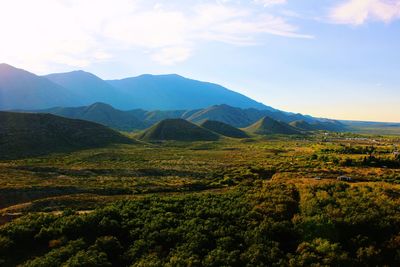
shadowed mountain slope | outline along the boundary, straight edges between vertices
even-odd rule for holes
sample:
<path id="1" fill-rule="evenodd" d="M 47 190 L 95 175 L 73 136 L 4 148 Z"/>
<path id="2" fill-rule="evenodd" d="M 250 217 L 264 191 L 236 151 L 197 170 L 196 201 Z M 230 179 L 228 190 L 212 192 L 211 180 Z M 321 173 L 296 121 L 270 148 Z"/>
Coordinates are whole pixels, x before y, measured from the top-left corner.
<path id="1" fill-rule="evenodd" d="M 245 138 L 249 137 L 245 132 L 228 124 L 222 122 L 209 120 L 207 120 L 200 124 L 201 128 L 202 127 L 209 130 L 224 136 L 235 138 Z"/>
<path id="2" fill-rule="evenodd" d="M 154 125 L 142 133 L 138 137 L 139 139 L 148 140 L 166 140 L 189 141 L 214 141 L 219 139 L 218 135 L 210 131 L 192 123 L 183 119 L 166 119 Z"/>
<path id="3" fill-rule="evenodd" d="M 38 111 L 44 113 L 49 113 L 69 118 L 86 120 L 102 124 L 109 127 L 116 129 L 125 131 L 129 131 L 137 129 L 144 129 L 150 126 L 152 124 L 147 123 L 143 120 L 139 119 L 134 115 L 129 112 L 122 111 L 114 108 L 108 104 L 100 103 L 95 103 L 89 106 L 70 108 L 65 108 L 59 107 Z"/>
<path id="4" fill-rule="evenodd" d="M 54 152 L 64 152 L 89 148 L 100 147 L 116 143 L 133 143 L 133 141 L 117 132 L 102 125 L 91 122 L 80 120 L 69 119 L 49 114 L 17 113 L 11 112 L 0 112 L 0 158 L 6 159 L 9 158 L 17 158 L 29 156 L 43 155 Z"/>
<path id="5" fill-rule="evenodd" d="M 318 129 L 317 125 L 313 124 L 311 124 L 303 120 L 297 120 L 299 121 L 294 121 L 289 123 L 289 125 L 295 128 L 305 131 L 313 131 L 318 130 Z"/>

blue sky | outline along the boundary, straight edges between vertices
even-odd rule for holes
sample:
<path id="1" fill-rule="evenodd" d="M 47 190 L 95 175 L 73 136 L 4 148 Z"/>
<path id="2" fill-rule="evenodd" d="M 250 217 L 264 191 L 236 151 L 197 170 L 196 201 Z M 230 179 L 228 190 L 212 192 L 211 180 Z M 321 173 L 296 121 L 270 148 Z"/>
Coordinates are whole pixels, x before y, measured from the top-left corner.
<path id="1" fill-rule="evenodd" d="M 91 72 L 103 78 L 110 79 L 149 73 L 177 73 L 191 78 L 218 83 L 274 107 L 289 111 L 333 118 L 400 122 L 400 51 L 400 0 L 251 0 L 245 1 L 223 0 L 170 0 L 166 1 L 140 0 L 0 0 L 0 61 L 40 74 L 81 69 Z"/>

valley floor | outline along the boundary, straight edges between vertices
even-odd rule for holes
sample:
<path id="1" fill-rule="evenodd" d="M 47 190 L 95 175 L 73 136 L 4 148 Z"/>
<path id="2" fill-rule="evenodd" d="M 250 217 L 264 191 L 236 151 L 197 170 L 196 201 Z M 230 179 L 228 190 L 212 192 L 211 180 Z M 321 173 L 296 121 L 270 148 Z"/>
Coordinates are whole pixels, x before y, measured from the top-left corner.
<path id="1" fill-rule="evenodd" d="M 227 138 L 216 142 L 170 142 L 123 145 L 17 160 L 0 161 L 0 225 L 0 265 L 13 266 L 21 263 L 27 266 L 110 266 L 188 266 L 268 266 L 275 265 L 308 266 L 315 264 L 330 266 L 374 266 L 378 265 L 399 266 L 400 259 L 400 161 L 394 152 L 400 144 L 400 139 L 395 137 L 364 136 L 348 134 L 322 134 L 300 138 L 279 136 L 237 140 Z M 337 181 L 341 175 L 350 181 Z"/>

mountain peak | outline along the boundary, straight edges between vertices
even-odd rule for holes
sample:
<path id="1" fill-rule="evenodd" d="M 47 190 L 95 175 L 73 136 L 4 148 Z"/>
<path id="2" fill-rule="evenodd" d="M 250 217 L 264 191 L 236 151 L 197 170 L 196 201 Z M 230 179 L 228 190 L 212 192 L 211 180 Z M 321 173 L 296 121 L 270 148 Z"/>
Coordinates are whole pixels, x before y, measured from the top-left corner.
<path id="1" fill-rule="evenodd" d="M 245 129 L 247 131 L 252 133 L 264 135 L 271 134 L 300 134 L 302 133 L 295 128 L 283 122 L 275 120 L 269 116 L 265 116 L 255 123 Z"/>
<path id="2" fill-rule="evenodd" d="M 106 103 L 102 102 L 96 102 L 88 106 L 88 109 L 105 109 L 103 108 L 110 109 L 115 109 L 114 107 Z"/>
<path id="3" fill-rule="evenodd" d="M 1 72 L 0 74 L 5 73 L 12 73 L 10 72 L 14 73 L 19 72 L 29 73 L 29 72 L 22 69 L 20 69 L 6 63 L 0 63 L 0 72 Z"/>
<path id="4" fill-rule="evenodd" d="M 182 119 L 166 119 L 159 122 L 148 129 L 142 133 L 139 137 L 140 139 L 149 140 L 166 140 L 189 141 L 214 141 L 219 139 L 219 135 L 206 129 L 201 127 L 186 120 Z"/>

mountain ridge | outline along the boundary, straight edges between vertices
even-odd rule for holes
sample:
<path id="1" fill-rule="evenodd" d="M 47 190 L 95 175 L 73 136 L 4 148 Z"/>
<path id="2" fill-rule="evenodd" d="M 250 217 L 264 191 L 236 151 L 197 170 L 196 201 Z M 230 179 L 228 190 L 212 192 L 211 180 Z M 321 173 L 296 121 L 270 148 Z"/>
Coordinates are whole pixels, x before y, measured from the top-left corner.
<path id="1" fill-rule="evenodd" d="M 89 120 L 119 130 L 125 131 L 142 130 L 163 120 L 168 119 L 184 119 L 194 123 L 200 124 L 208 120 L 220 122 L 238 128 L 242 128 L 247 127 L 266 116 L 270 117 L 276 120 L 291 123 L 291 120 L 298 118 L 279 111 L 273 112 L 266 110 L 246 109 L 242 109 L 225 105 L 217 105 L 202 109 L 189 110 L 149 111 L 138 109 L 127 111 L 118 110 L 107 104 L 103 103 L 95 103 L 89 106 L 62 108 L 64 107 L 57 107 L 49 109 L 37 110 L 32 112 L 48 113 L 69 118 Z M 322 130 L 341 131 L 346 127 L 335 121 L 325 120 L 321 122 L 315 119 L 312 123 L 316 130 Z"/>
<path id="2" fill-rule="evenodd" d="M 22 69 L 16 68 L 10 65 L 1 62 L 0 67 L 0 110 L 15 109 L 34 109 L 38 107 L 47 108 L 54 106 L 74 106 L 82 103 L 78 100 L 74 99 L 73 94 L 63 87 L 54 83 L 47 79 Z"/>

